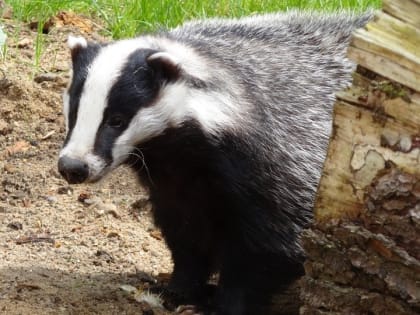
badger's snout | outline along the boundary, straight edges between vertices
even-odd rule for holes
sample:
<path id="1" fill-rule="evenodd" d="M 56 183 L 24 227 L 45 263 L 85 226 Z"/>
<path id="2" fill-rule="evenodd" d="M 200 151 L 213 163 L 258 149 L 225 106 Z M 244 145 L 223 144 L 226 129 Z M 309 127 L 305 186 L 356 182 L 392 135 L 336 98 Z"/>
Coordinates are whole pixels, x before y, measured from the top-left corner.
<path id="1" fill-rule="evenodd" d="M 68 183 L 72 184 L 76 184 L 84 182 L 88 178 L 89 174 L 89 168 L 87 164 L 83 161 L 65 156 L 59 157 L 58 165 L 58 169 L 61 175 L 66 179 Z"/>

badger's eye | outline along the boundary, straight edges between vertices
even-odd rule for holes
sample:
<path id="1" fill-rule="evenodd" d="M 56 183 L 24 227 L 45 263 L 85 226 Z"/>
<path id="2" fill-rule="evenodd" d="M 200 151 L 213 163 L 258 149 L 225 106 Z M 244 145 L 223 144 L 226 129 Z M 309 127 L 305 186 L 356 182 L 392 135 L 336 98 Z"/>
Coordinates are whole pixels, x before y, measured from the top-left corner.
<path id="1" fill-rule="evenodd" d="M 125 122 L 122 116 L 116 115 L 117 116 L 110 117 L 107 121 L 107 125 L 113 128 L 120 128 L 124 126 Z"/>

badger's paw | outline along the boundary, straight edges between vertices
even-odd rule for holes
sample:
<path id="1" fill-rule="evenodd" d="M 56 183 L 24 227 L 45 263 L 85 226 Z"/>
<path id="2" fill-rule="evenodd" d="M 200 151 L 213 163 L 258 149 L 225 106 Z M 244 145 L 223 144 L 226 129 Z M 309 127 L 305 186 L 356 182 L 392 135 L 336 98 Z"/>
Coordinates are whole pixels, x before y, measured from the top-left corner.
<path id="1" fill-rule="evenodd" d="M 181 315 L 204 315 L 204 314 L 197 306 L 193 305 L 181 305 L 176 308 L 175 313 Z"/>
<path id="2" fill-rule="evenodd" d="M 175 311 L 175 314 L 184 315 L 216 315 L 216 312 L 212 309 L 208 308 L 204 308 L 196 305 L 181 305 L 177 307 Z"/>

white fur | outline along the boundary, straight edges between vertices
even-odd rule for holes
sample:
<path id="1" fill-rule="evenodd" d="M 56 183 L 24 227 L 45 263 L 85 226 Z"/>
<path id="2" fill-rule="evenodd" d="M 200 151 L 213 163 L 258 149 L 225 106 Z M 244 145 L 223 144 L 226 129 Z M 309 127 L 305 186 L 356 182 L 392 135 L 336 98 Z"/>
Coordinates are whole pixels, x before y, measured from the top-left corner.
<path id="1" fill-rule="evenodd" d="M 68 47 L 72 50 L 77 47 L 79 46 L 83 48 L 85 48 L 87 47 L 87 43 L 86 39 L 80 36 L 75 36 L 69 35 L 67 42 Z"/>
<path id="2" fill-rule="evenodd" d="M 138 302 L 142 303 L 142 302 L 147 304 L 151 307 L 155 309 L 157 308 L 160 309 L 164 309 L 163 302 L 163 300 L 160 295 L 154 294 L 148 291 L 139 291 L 134 294 L 134 299 Z"/>
<path id="3" fill-rule="evenodd" d="M 157 52 L 148 57 L 147 60 L 150 61 L 158 59 L 165 60 L 169 63 L 176 65 L 179 65 L 179 61 L 175 56 L 170 54 L 166 52 Z"/>
<path id="4" fill-rule="evenodd" d="M 86 153 L 84 160 L 89 166 L 89 175 L 88 177 L 89 181 L 96 181 L 103 177 L 104 174 L 105 176 L 105 171 L 104 169 L 106 165 L 105 161 L 103 159 L 96 155 L 89 153 L 87 155 Z"/>

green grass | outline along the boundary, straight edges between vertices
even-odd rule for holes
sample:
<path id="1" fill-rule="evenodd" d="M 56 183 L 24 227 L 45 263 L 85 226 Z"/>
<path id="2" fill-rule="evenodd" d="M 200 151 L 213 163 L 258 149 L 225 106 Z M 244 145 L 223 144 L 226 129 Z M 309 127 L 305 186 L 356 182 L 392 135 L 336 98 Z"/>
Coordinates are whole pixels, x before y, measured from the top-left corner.
<path id="1" fill-rule="evenodd" d="M 311 9 L 328 11 L 342 9 L 349 9 L 357 11 L 362 11 L 370 7 L 379 8 L 381 4 L 380 0 L 268 0 L 124 0 L 5 0 L 6 4 L 13 8 L 13 19 L 25 22 L 38 21 L 38 33 L 36 38 L 33 64 L 35 74 L 39 69 L 39 65 L 44 48 L 44 36 L 42 32 L 43 24 L 51 17 L 62 11 L 72 11 L 90 17 L 104 25 L 104 30 L 106 34 L 116 39 L 134 36 L 138 34 L 175 26 L 186 20 L 218 16 L 231 17 L 236 17 L 258 13 L 285 10 L 289 8 Z M 6 59 L 7 45 L 2 48 L 2 58 Z M 15 34 L 7 34 L 11 36 L 19 36 L 18 28 Z"/>
<path id="2" fill-rule="evenodd" d="M 380 7 L 381 0 L 309 0 L 305 1 L 301 0 L 207 0 L 128 0 L 124 1 L 114 0 L 5 0 L 13 9 L 14 18 L 23 21 L 45 21 L 50 17 L 62 10 L 70 10 L 97 18 L 104 22 L 106 31 L 114 38 L 130 37 L 143 32 L 149 32 L 161 28 L 171 27 L 190 19 L 218 16 L 236 17 L 261 12 L 270 12 L 294 8 L 324 10 L 351 9 L 360 11 L 370 7 Z"/>

